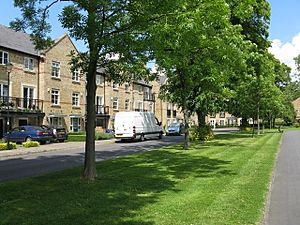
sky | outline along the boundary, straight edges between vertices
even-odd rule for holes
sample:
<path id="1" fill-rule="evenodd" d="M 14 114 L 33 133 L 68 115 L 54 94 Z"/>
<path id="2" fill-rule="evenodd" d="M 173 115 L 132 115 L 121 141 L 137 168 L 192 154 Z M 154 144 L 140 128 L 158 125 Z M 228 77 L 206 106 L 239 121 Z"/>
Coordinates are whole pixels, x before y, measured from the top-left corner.
<path id="1" fill-rule="evenodd" d="M 300 0 L 269 0 L 271 7 L 271 18 L 269 32 L 269 40 L 272 41 L 272 47 L 268 50 L 272 53 L 282 62 L 286 64 L 295 70 L 295 64 L 293 58 L 300 54 L 300 12 L 299 14 L 300 6 Z M 1 0 L 0 14 L 5 16 L 0 16 L 0 24 L 8 26 L 10 21 L 15 18 L 20 16 L 20 11 L 13 7 L 13 0 Z M 61 28 L 59 22 L 57 18 L 58 13 L 62 7 L 56 6 L 52 10 L 51 22 L 53 25 L 53 30 L 51 34 L 50 34 L 53 39 L 57 38 L 63 35 L 66 31 Z M 75 42 L 76 45 L 79 51 L 84 51 L 85 48 L 82 42 Z"/>

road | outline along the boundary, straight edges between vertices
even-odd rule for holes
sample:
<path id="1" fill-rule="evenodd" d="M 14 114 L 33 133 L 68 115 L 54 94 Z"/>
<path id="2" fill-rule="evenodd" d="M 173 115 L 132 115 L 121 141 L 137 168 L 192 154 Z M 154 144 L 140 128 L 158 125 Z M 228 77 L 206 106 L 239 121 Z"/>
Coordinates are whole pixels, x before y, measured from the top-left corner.
<path id="1" fill-rule="evenodd" d="M 69 148 L 60 149 L 62 150 L 44 152 L 18 156 L 5 157 L 0 160 L 0 182 L 19 179 L 32 176 L 35 176 L 78 166 L 83 165 L 84 157 L 84 149 L 81 144 L 77 147 Z M 136 153 L 148 151 L 162 147 L 172 145 L 183 142 L 183 136 L 169 136 L 159 140 L 155 139 L 142 142 L 134 141 L 136 142 L 128 142 L 104 143 L 95 147 L 96 153 L 96 160 L 99 161 Z"/>

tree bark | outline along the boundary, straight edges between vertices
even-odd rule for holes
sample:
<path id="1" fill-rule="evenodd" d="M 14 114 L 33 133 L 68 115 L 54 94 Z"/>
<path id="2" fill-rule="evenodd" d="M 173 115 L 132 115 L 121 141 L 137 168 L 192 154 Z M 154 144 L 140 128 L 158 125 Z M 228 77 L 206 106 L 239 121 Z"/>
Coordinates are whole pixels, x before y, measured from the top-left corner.
<path id="1" fill-rule="evenodd" d="M 89 67 L 89 72 L 88 72 L 86 89 L 87 91 L 87 102 L 86 125 L 86 134 L 85 153 L 84 170 L 83 174 L 83 178 L 89 180 L 94 180 L 97 176 L 96 168 L 95 149 L 95 120 L 96 116 L 95 105 L 96 83 L 96 74 L 97 60 L 95 59 L 91 59 Z"/>
<path id="2" fill-rule="evenodd" d="M 188 122 L 189 124 L 189 118 L 188 111 L 186 108 L 182 111 L 184 111 L 184 116 L 185 132 L 185 136 L 184 147 L 182 147 L 186 150 L 189 149 L 189 126 Z"/>
<path id="3" fill-rule="evenodd" d="M 85 158 L 84 165 L 83 178 L 89 181 L 94 180 L 97 176 L 96 166 L 95 149 L 95 123 L 96 113 L 95 106 L 96 84 L 96 77 L 97 63 L 99 55 L 99 47 L 96 42 L 95 30 L 96 24 L 96 12 L 97 10 L 96 5 L 97 5 L 95 0 L 91 0 L 93 1 L 89 1 L 88 18 L 87 25 L 88 23 L 88 35 L 89 53 L 90 51 L 89 60 L 88 71 L 86 88 L 87 94 L 86 98 L 87 98 L 86 128 Z"/>
<path id="4" fill-rule="evenodd" d="M 205 115 L 206 117 L 205 113 L 200 110 L 196 110 L 198 111 L 195 113 L 197 113 L 198 121 L 198 126 L 200 127 L 204 127 L 206 124 L 205 119 Z"/>

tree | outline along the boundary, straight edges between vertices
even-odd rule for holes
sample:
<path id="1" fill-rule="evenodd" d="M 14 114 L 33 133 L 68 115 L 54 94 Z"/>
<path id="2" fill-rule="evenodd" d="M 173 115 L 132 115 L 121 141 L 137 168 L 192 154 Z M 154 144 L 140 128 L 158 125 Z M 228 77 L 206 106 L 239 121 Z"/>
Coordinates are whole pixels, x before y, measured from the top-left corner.
<path id="1" fill-rule="evenodd" d="M 200 102 L 202 92 L 204 97 L 210 95 L 206 93 L 223 93 L 222 91 L 218 91 L 219 87 L 223 90 L 224 83 L 226 82 L 228 74 L 233 71 L 229 68 L 235 63 L 240 62 L 242 53 L 240 46 L 243 45 L 243 40 L 241 35 L 239 26 L 233 26 L 228 19 L 229 11 L 227 5 L 222 1 L 214 1 L 210 0 L 200 1 L 195 0 L 193 1 L 184 2 L 178 7 L 183 13 L 166 16 L 164 21 L 157 23 L 155 27 L 150 31 L 154 40 L 154 56 L 158 65 L 162 68 L 168 79 L 162 90 L 164 97 L 180 106 L 184 114 L 186 130 L 184 150 L 188 148 L 188 122 L 190 114 L 194 112 L 198 108 L 205 107 Z"/>
<path id="2" fill-rule="evenodd" d="M 160 13 L 166 13 L 167 6 L 171 6 L 171 1 L 166 1 L 162 8 L 159 1 L 137 1 L 122 0 L 118 1 L 114 0 L 75 0 L 71 1 L 63 0 L 45 0 L 41 1 L 31 0 L 15 0 L 15 6 L 20 8 L 22 12 L 22 19 L 17 19 L 11 23 L 12 27 L 18 30 L 31 30 L 31 35 L 35 44 L 38 49 L 43 49 L 51 44 L 51 38 L 47 36 L 52 27 L 47 21 L 48 15 L 53 5 L 64 2 L 68 2 L 68 5 L 64 6 L 59 16 L 62 27 L 67 29 L 70 36 L 77 40 L 82 40 L 87 46 L 87 52 L 76 55 L 73 53 L 72 63 L 74 68 L 79 67 L 83 68 L 87 75 L 87 111 L 85 157 L 83 177 L 88 180 L 93 180 L 97 175 L 95 164 L 95 102 L 96 80 L 96 68 L 104 68 L 110 79 L 121 82 L 134 78 L 138 79 L 148 75 L 148 72 L 145 66 L 149 56 L 149 37 L 146 31 L 147 26 L 152 22 L 160 19 Z"/>

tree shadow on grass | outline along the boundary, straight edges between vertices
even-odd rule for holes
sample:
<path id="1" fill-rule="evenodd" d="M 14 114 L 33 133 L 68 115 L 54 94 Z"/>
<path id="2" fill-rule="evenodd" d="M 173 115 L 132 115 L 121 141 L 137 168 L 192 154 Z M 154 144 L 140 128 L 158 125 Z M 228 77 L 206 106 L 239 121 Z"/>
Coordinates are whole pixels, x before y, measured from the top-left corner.
<path id="1" fill-rule="evenodd" d="M 88 183 L 78 178 L 83 168 L 78 168 L 50 174 L 46 176 L 32 178 L 0 185 L 0 209 L 2 213 L 0 217 L 1 224 L 49 224 L 96 225 L 100 224 L 111 225 L 151 225 L 155 223 L 150 217 L 142 217 L 143 212 L 141 208 L 159 201 L 160 193 L 167 190 L 180 193 L 177 183 L 186 178 L 203 178 L 234 175 L 228 167 L 231 163 L 230 161 L 215 159 L 182 151 L 181 152 L 175 151 L 160 150 L 156 151 L 152 151 L 139 155 L 123 157 L 111 160 L 103 161 L 97 164 L 97 169 L 99 172 L 99 176 L 94 182 Z"/>

